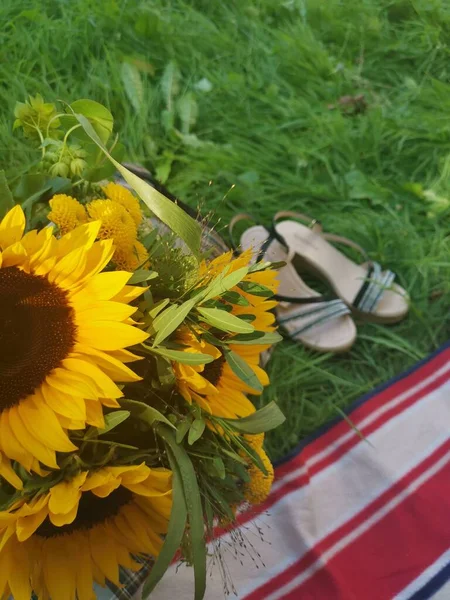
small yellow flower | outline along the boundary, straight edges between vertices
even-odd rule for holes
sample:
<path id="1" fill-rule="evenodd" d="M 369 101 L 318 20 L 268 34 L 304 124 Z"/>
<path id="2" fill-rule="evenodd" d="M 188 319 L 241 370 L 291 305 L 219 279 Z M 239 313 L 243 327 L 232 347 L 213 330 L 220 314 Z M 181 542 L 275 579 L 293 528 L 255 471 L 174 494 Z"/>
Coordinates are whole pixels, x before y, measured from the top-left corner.
<path id="1" fill-rule="evenodd" d="M 274 471 L 273 466 L 268 456 L 262 448 L 255 448 L 268 474 L 266 474 L 258 468 L 258 466 L 252 463 L 248 469 L 248 473 L 250 477 L 250 481 L 244 485 L 244 498 L 251 504 L 257 505 L 265 501 L 269 494 L 271 489 L 274 477 Z"/>
<path id="2" fill-rule="evenodd" d="M 263 448 L 264 441 L 265 437 L 265 433 L 260 433 L 258 434 L 248 434 L 244 436 L 245 439 L 250 446 L 257 451 L 258 451 Z"/>
<path id="3" fill-rule="evenodd" d="M 144 245 L 139 241 L 135 241 L 131 249 L 127 249 L 117 248 L 112 258 L 117 270 L 133 271 L 139 268 L 147 268 L 149 264 L 148 261 L 148 253 Z"/>
<path id="4" fill-rule="evenodd" d="M 136 226 L 140 225 L 142 221 L 142 213 L 140 208 L 139 201 L 128 189 L 121 185 L 111 182 L 102 188 L 106 196 L 111 200 L 123 206 L 128 212 L 135 222 Z"/>
<path id="5" fill-rule="evenodd" d="M 87 210 L 91 219 L 101 221 L 101 225 L 98 237 L 100 239 L 112 239 L 117 249 L 131 251 L 136 240 L 137 230 L 135 223 L 127 210 L 120 204 L 111 200 L 102 200 L 98 199 L 91 202 L 87 205 Z"/>
<path id="6" fill-rule="evenodd" d="M 48 219 L 57 225 L 62 235 L 64 235 L 82 224 L 87 223 L 87 214 L 84 206 L 73 197 L 63 194 L 59 194 L 54 196 L 49 202 L 51 209 L 50 213 L 48 215 Z"/>

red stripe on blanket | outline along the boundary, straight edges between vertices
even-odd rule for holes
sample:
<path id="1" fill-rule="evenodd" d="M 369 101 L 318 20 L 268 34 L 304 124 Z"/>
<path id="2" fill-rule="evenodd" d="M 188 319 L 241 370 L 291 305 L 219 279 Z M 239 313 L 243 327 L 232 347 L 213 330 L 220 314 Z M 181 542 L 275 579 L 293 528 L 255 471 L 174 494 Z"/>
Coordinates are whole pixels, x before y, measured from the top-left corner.
<path id="1" fill-rule="evenodd" d="M 390 402 L 430 377 L 450 360 L 450 347 L 407 376 L 394 383 L 384 390 L 369 399 L 353 411 L 350 416 L 351 420 L 356 426 L 380 407 Z M 296 468 L 297 462 L 304 463 L 327 448 L 348 432 L 348 423 L 343 419 L 318 438 L 306 446 L 299 455 L 278 468 L 276 472 L 277 479 L 282 477 Z M 418 391 L 414 396 L 416 401 L 437 387 L 450 376 L 450 374 L 443 374 L 439 379 L 439 385 L 436 380 L 430 383 L 426 388 Z M 392 415 L 388 413 L 381 416 L 378 426 L 389 420 Z M 400 403 L 401 408 L 400 412 L 411 405 Z"/>
<path id="2" fill-rule="evenodd" d="M 450 439 L 355 516 L 318 543 L 308 552 L 285 570 L 246 596 L 244 600 L 262 600 L 281 589 L 335 549 L 337 554 L 326 562 L 326 572 L 321 568 L 323 563 L 318 563 L 318 571 L 292 591 L 282 595 L 283 600 L 293 600 L 313 598 L 340 600 L 379 600 L 390 598 L 413 580 L 448 548 L 450 536 L 450 466 L 449 462 L 414 492 L 353 541 L 343 539 L 354 532 L 409 486 L 446 456 L 450 459 Z M 425 510 L 424 521 L 428 530 L 418 529 L 419 517 Z M 369 581 L 372 587 L 376 580 L 376 589 L 366 588 Z M 335 546 L 340 543 L 345 546 L 341 549 Z M 408 567 L 405 569 L 406 557 Z"/>
<path id="3" fill-rule="evenodd" d="M 285 496 L 308 484 L 311 478 L 327 467 L 336 462 L 346 453 L 358 444 L 364 442 L 358 435 L 353 434 L 342 444 L 323 458 L 312 465 L 308 466 L 308 450 L 317 443 L 313 442 L 296 457 L 276 470 L 276 481 L 280 480 L 281 486 L 276 488 L 263 504 L 249 508 L 236 519 L 235 528 L 247 523 L 267 511 Z M 443 385 L 446 381 L 450 380 L 450 370 L 449 370 L 410 396 L 403 402 L 390 408 L 368 425 L 362 428 L 361 432 L 366 438 L 382 426 Z M 282 478 L 303 466 L 306 472 L 301 473 L 295 478 L 282 484 Z M 426 377 L 431 376 L 434 372 L 442 367 L 441 361 L 437 361 L 434 370 L 427 370 Z M 220 537 L 230 529 L 217 528 L 214 533 L 215 538 Z M 344 421 L 344 435 L 349 433 L 349 425 Z M 406 392 L 408 388 L 397 390 L 398 395 Z M 309 454 L 313 456 L 318 454 L 313 450 Z M 373 406 L 372 410 L 378 408 L 378 404 Z M 418 383 L 415 379 L 411 387 Z M 380 398 L 377 395 L 374 399 Z M 391 400 L 395 399 L 394 395 Z M 382 404 L 387 401 L 383 400 Z M 320 437 L 317 442 L 321 441 Z M 449 359 L 449 355 L 445 353 Z"/>

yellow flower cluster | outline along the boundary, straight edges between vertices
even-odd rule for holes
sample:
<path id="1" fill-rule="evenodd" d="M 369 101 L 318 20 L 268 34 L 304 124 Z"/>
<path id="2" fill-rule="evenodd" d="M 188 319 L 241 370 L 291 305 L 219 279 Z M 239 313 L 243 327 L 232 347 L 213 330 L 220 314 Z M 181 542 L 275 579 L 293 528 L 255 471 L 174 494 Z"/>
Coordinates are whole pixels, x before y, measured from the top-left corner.
<path id="1" fill-rule="evenodd" d="M 88 219 L 85 207 L 74 198 L 63 194 L 59 194 L 54 196 L 49 202 L 51 209 L 50 213 L 48 215 L 48 219 L 54 223 L 59 227 L 61 235 L 64 235 L 82 224 L 86 223 Z"/>
<path id="2" fill-rule="evenodd" d="M 269 494 L 271 489 L 274 477 L 274 471 L 273 466 L 269 458 L 261 446 L 257 448 L 255 444 L 254 449 L 259 456 L 268 474 L 266 474 L 256 465 L 252 461 L 248 469 L 248 474 L 250 478 L 249 482 L 245 484 L 244 491 L 244 498 L 251 504 L 257 505 L 265 501 Z"/>
<path id="3" fill-rule="evenodd" d="M 115 251 L 112 259 L 117 269 L 131 271 L 145 265 L 148 254 L 144 246 L 137 238 L 137 230 L 142 221 L 142 215 L 138 200 L 131 192 L 121 185 L 113 183 L 109 183 L 102 188 L 107 198 L 93 200 L 84 206 L 73 197 L 62 194 L 54 196 L 49 202 L 51 209 L 48 218 L 59 227 L 61 234 L 66 234 L 87 221 L 100 221 L 101 225 L 98 235 L 98 239 L 106 240 L 112 239 L 115 247 Z"/>

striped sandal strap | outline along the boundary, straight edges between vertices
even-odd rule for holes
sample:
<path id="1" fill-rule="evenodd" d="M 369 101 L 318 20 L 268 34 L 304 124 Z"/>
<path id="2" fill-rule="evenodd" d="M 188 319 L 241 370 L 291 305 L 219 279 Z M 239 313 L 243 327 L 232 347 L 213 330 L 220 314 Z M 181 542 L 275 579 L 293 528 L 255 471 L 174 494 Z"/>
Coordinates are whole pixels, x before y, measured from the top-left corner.
<path id="1" fill-rule="evenodd" d="M 277 319 L 280 326 L 284 326 L 285 330 L 287 324 L 291 324 L 295 326 L 295 330 L 289 332 L 290 337 L 294 338 L 317 326 L 351 313 L 348 306 L 340 299 L 326 300 L 320 297 L 319 301 L 315 301 L 315 298 L 304 298 L 305 304 L 313 303 L 317 305 L 306 309 L 299 308 L 291 311 L 285 316 L 280 317 Z"/>
<path id="2" fill-rule="evenodd" d="M 369 266 L 367 277 L 364 282 L 355 298 L 353 304 L 355 308 L 362 312 L 369 313 L 374 312 L 385 290 L 390 288 L 395 278 L 395 274 L 390 270 L 383 271 L 381 265 L 376 262 L 372 262 Z"/>

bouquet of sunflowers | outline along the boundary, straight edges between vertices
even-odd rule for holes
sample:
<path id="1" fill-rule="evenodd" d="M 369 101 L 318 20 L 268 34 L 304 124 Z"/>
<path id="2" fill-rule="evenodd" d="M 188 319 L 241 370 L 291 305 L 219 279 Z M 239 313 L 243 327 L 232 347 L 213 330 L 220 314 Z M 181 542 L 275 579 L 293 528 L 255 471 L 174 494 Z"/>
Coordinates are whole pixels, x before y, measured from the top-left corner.
<path id="1" fill-rule="evenodd" d="M 145 558 L 154 560 L 143 593 L 149 595 L 177 553 L 195 569 L 195 599 L 204 597 L 208 548 L 216 524 L 232 524 L 239 505 L 260 503 L 267 496 L 273 477 L 273 468 L 263 449 L 264 433 L 285 420 L 275 403 L 256 411 L 247 394 L 260 394 L 269 381 L 259 362 L 260 354 L 279 340 L 272 313 L 276 283 L 274 264 L 253 262 L 249 251 L 234 259 L 230 252 L 211 261 L 199 255 L 201 226 L 177 206 L 120 164 L 123 148 L 113 133 L 113 116 L 104 106 L 86 99 L 57 107 L 37 96 L 16 105 L 14 126 L 36 152 L 36 162 L 9 183 L 0 171 L 0 598 L 68 600 L 92 600 L 94 583 L 120 585 L 119 567 L 139 571 Z M 171 232 L 162 236 L 153 224 L 156 216 Z M 129 187 L 114 183 L 113 175 L 119 171 Z"/>

